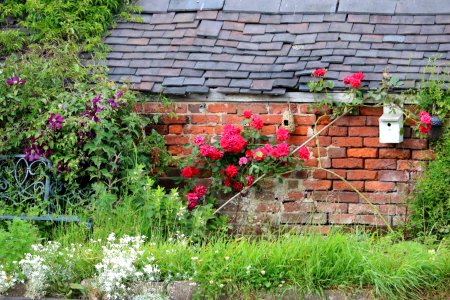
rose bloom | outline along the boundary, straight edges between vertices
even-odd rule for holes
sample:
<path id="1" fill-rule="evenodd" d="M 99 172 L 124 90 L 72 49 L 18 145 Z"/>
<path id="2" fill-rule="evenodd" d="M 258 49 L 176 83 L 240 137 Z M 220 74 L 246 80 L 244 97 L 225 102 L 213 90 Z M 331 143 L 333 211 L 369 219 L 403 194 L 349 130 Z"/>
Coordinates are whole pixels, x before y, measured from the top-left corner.
<path id="1" fill-rule="evenodd" d="M 235 177 L 238 173 L 238 168 L 234 165 L 228 165 L 226 169 L 225 170 L 226 175 L 230 177 Z"/>
<path id="2" fill-rule="evenodd" d="M 419 131 L 423 134 L 427 134 L 431 129 L 431 128 L 430 124 L 420 124 L 419 127 Z"/>
<path id="3" fill-rule="evenodd" d="M 310 158 L 310 154 L 309 150 L 305 147 L 301 147 L 299 150 L 299 155 L 300 159 L 304 160 L 305 161 L 309 159 Z"/>
<path id="4" fill-rule="evenodd" d="M 326 73 L 326 70 L 323 68 L 318 68 L 320 69 L 316 69 L 313 73 L 313 76 L 316 77 L 324 77 Z"/>
<path id="5" fill-rule="evenodd" d="M 226 177 L 223 182 L 224 186 L 231 187 L 231 178 L 227 177 Z"/>
<path id="6" fill-rule="evenodd" d="M 181 174 L 184 178 L 189 178 L 198 174 L 199 172 L 199 171 L 196 167 L 190 166 L 188 166 L 182 169 Z"/>
<path id="7" fill-rule="evenodd" d="M 259 130 L 263 128 L 264 123 L 260 117 L 258 116 L 254 116 L 252 120 L 251 126 L 257 130 Z"/>
<path id="8" fill-rule="evenodd" d="M 355 88 L 358 88 L 361 84 L 361 82 L 365 76 L 362 72 L 358 72 L 347 76 L 343 79 L 344 84 L 349 85 Z"/>
<path id="9" fill-rule="evenodd" d="M 430 125 L 431 123 L 431 117 L 429 113 L 425 111 L 421 111 L 419 114 L 420 119 L 421 123 L 425 124 L 426 125 Z"/>
<path id="10" fill-rule="evenodd" d="M 191 210 L 196 207 L 198 200 L 198 195 L 195 193 L 188 193 L 186 196 L 186 197 L 188 201 L 188 210 L 192 211 Z"/>
<path id="11" fill-rule="evenodd" d="M 204 196 L 206 193 L 206 187 L 204 186 L 195 186 L 194 189 L 194 193 L 195 193 L 199 196 Z"/>
<path id="12" fill-rule="evenodd" d="M 196 136 L 194 139 L 194 144 L 197 144 L 195 145 L 200 146 L 204 144 L 205 142 L 205 138 L 202 136 Z"/>
<path id="13" fill-rule="evenodd" d="M 241 157 L 239 160 L 239 164 L 240 166 L 244 165 L 248 163 L 248 158 L 246 157 Z"/>
<path id="14" fill-rule="evenodd" d="M 287 129 L 283 127 L 282 127 L 278 128 L 278 129 L 276 133 L 276 136 L 279 141 L 283 141 L 289 138 L 289 133 Z"/>
<path id="15" fill-rule="evenodd" d="M 231 125 L 227 125 L 224 127 L 224 131 L 222 136 L 220 140 L 220 145 L 225 152 L 238 153 L 240 153 L 244 148 L 247 144 L 245 140 L 240 133 L 240 129 Z"/>
<path id="16" fill-rule="evenodd" d="M 250 119 L 252 115 L 252 111 L 251 110 L 247 110 L 243 112 L 243 116 L 247 119 Z"/>
<path id="17" fill-rule="evenodd" d="M 252 185 L 254 181 L 254 177 L 250 175 L 248 176 L 246 176 L 247 182 L 247 186 L 251 186 Z"/>
<path id="18" fill-rule="evenodd" d="M 244 185 L 242 182 L 237 181 L 233 183 L 233 188 L 235 191 L 239 191 L 243 189 Z"/>
<path id="19" fill-rule="evenodd" d="M 272 155 L 277 158 L 281 157 L 285 157 L 285 156 L 289 155 L 290 151 L 290 148 L 288 144 L 284 142 L 282 143 L 277 145 L 272 151 Z"/>

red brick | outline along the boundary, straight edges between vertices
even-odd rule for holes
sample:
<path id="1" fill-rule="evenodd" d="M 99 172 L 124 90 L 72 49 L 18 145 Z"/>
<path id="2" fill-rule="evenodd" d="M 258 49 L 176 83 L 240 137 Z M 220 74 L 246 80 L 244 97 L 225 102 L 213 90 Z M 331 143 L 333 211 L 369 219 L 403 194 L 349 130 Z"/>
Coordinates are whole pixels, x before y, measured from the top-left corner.
<path id="1" fill-rule="evenodd" d="M 364 116 L 345 116 L 335 122 L 336 126 L 362 126 L 366 125 L 366 117 Z"/>
<path id="2" fill-rule="evenodd" d="M 366 125 L 369 126 L 379 126 L 379 117 L 371 116 L 367 116 Z"/>
<path id="3" fill-rule="evenodd" d="M 241 124 L 242 122 L 245 118 L 242 116 L 237 115 L 233 114 L 228 114 L 230 115 L 223 115 L 222 120 L 223 118 L 223 124 L 232 124 L 236 125 L 237 124 Z"/>
<path id="4" fill-rule="evenodd" d="M 306 135 L 308 134 L 308 130 L 311 128 L 311 132 L 312 132 L 312 128 L 310 126 L 296 126 L 294 132 L 291 134 L 298 135 Z"/>
<path id="5" fill-rule="evenodd" d="M 335 213 L 346 213 L 348 209 L 348 204 L 346 203 L 333 203 L 319 202 L 321 203 L 317 203 L 316 207 L 318 212 Z"/>
<path id="6" fill-rule="evenodd" d="M 314 204 L 311 202 L 304 202 L 297 201 L 293 202 L 287 202 L 283 204 L 284 210 L 286 212 L 313 212 L 314 210 Z"/>
<path id="7" fill-rule="evenodd" d="M 378 127 L 349 127 L 348 134 L 350 136 L 372 137 L 378 137 L 379 135 L 379 131 Z"/>
<path id="8" fill-rule="evenodd" d="M 393 191 L 395 188 L 395 183 L 391 182 L 370 181 L 369 181 L 366 181 L 364 187 L 366 192 L 367 191 L 382 192 L 386 192 Z"/>
<path id="9" fill-rule="evenodd" d="M 242 115 L 244 111 L 250 110 L 254 113 L 252 114 L 267 114 L 268 109 L 266 104 L 258 103 L 253 103 L 249 105 L 248 103 L 238 103 L 240 104 L 236 104 L 237 109 L 237 113 L 240 115 Z"/>
<path id="10" fill-rule="evenodd" d="M 273 125 L 264 125 L 262 129 L 261 130 L 261 134 L 270 135 L 272 135 L 276 133 L 277 128 Z"/>
<path id="11" fill-rule="evenodd" d="M 381 217 L 377 215 L 357 215 L 356 218 L 355 222 L 359 224 L 370 225 L 385 226 L 385 223 Z M 389 224 L 390 219 L 389 218 L 385 218 L 386 222 Z"/>
<path id="12" fill-rule="evenodd" d="M 314 109 L 311 104 L 299 104 L 298 107 L 299 112 L 305 114 L 310 113 L 314 113 L 313 111 Z"/>
<path id="13" fill-rule="evenodd" d="M 396 169 L 396 160 L 394 159 L 366 159 L 365 162 L 365 166 L 363 166 L 367 169 Z"/>
<path id="14" fill-rule="evenodd" d="M 369 158 L 376 158 L 377 156 L 377 149 L 375 148 L 350 148 L 348 149 L 347 150 L 347 156 L 350 157 Z"/>
<path id="15" fill-rule="evenodd" d="M 296 125 L 314 125 L 316 120 L 316 116 L 314 115 L 304 115 L 298 116 L 300 115 L 295 115 L 294 117 L 294 121 Z"/>
<path id="16" fill-rule="evenodd" d="M 412 153 L 412 159 L 417 160 L 431 160 L 435 158 L 435 154 L 430 150 L 413 150 Z"/>
<path id="17" fill-rule="evenodd" d="M 314 157 L 325 157 L 327 156 L 327 152 L 326 148 L 322 147 L 318 148 L 320 147 L 316 147 L 311 149 L 310 150 L 310 151 Z M 320 151 L 320 156 L 318 152 Z"/>
<path id="18" fill-rule="evenodd" d="M 303 183 L 305 190 L 327 190 L 331 189 L 332 183 L 332 181 L 330 180 L 305 180 Z"/>
<path id="19" fill-rule="evenodd" d="M 332 143 L 334 146 L 341 147 L 362 147 L 362 143 L 363 139 L 360 137 L 332 137 Z"/>
<path id="20" fill-rule="evenodd" d="M 394 171 L 380 170 L 379 173 L 379 179 L 380 181 L 391 182 L 404 182 L 408 181 L 409 177 L 407 172 L 405 171 Z"/>
<path id="21" fill-rule="evenodd" d="M 178 125 L 170 125 L 168 126 L 169 132 L 169 134 L 181 134 L 183 130 L 183 127 L 184 126 L 176 124 Z"/>
<path id="22" fill-rule="evenodd" d="M 263 120 L 264 124 L 281 124 L 282 122 L 282 115 L 275 115 L 271 114 L 269 115 L 262 115 L 259 117 Z"/>
<path id="23" fill-rule="evenodd" d="M 350 169 L 359 168 L 363 168 L 363 160 L 358 158 L 335 158 L 337 159 L 332 159 L 332 167 L 335 168 Z"/>
<path id="24" fill-rule="evenodd" d="M 295 191 L 297 192 L 289 192 L 288 195 L 288 199 L 291 200 L 301 200 L 305 198 L 305 196 L 303 192 Z"/>
<path id="25" fill-rule="evenodd" d="M 331 160 L 328 158 L 320 158 L 321 167 L 327 169 L 331 168 Z"/>
<path id="26" fill-rule="evenodd" d="M 310 159 L 302 163 L 304 164 L 301 164 L 305 167 L 317 167 L 318 165 L 318 160 L 315 158 L 310 158 Z"/>
<path id="27" fill-rule="evenodd" d="M 319 132 L 321 133 L 318 135 L 322 136 L 326 136 L 330 135 L 328 133 L 328 128 L 324 128 L 327 126 L 326 125 L 318 125 L 316 129 L 318 133 Z"/>
<path id="28" fill-rule="evenodd" d="M 169 126 L 165 125 L 150 125 L 145 128 L 146 132 L 147 133 L 151 133 L 152 130 L 154 130 L 160 134 L 163 135 L 165 135 L 169 133 Z"/>
<path id="29" fill-rule="evenodd" d="M 363 214 L 372 214 L 376 213 L 372 206 L 371 206 L 368 204 L 363 204 L 357 203 L 359 204 L 354 204 L 350 203 L 348 207 L 348 212 L 352 214 L 358 215 Z"/>
<path id="30" fill-rule="evenodd" d="M 191 123 L 194 124 L 202 124 L 215 123 L 219 123 L 220 121 L 220 117 L 217 115 L 208 114 L 210 115 L 203 114 L 201 115 L 195 115 L 195 114 L 191 116 Z"/>
<path id="31" fill-rule="evenodd" d="M 423 139 L 405 139 L 403 142 L 403 143 L 398 144 L 398 147 L 409 149 L 426 149 L 428 148 L 428 144 L 427 140 Z"/>
<path id="32" fill-rule="evenodd" d="M 189 134 L 211 134 L 215 133 L 215 126 L 211 126 L 195 125 L 186 125 L 184 129 L 184 133 Z"/>
<path id="33" fill-rule="evenodd" d="M 356 192 L 352 191 L 353 192 L 342 191 L 344 192 L 336 192 L 337 196 L 338 202 L 350 203 L 354 203 L 359 202 L 359 196 Z"/>
<path id="34" fill-rule="evenodd" d="M 184 146 L 179 146 L 171 145 L 169 146 L 168 147 L 168 151 L 171 152 L 172 155 L 188 155 L 190 154 L 190 150 L 183 147 Z"/>
<path id="35" fill-rule="evenodd" d="M 288 104 L 271 104 L 269 107 L 269 113 L 274 114 L 282 114 L 287 111 L 289 110 L 289 108 Z M 291 113 L 296 114 L 297 112 L 297 105 L 293 103 L 291 104 L 290 105 L 290 109 Z M 253 104 L 252 107 L 253 109 Z"/>
<path id="36" fill-rule="evenodd" d="M 341 148 L 329 147 L 327 151 L 328 153 L 328 157 L 331 158 L 341 158 L 346 157 L 346 148 Z"/>
<path id="37" fill-rule="evenodd" d="M 166 135 L 164 137 L 166 141 L 167 145 L 183 145 L 188 143 L 189 141 L 188 137 L 179 135 Z"/>
<path id="38" fill-rule="evenodd" d="M 348 132 L 348 128 L 346 127 L 331 126 L 328 128 L 328 132 L 330 136 L 347 136 Z"/>
<path id="39" fill-rule="evenodd" d="M 215 113 L 236 113 L 237 110 L 236 105 L 237 104 L 231 103 L 225 103 L 227 104 L 221 103 L 211 103 L 207 105 L 207 108 L 208 112 Z"/>
<path id="40" fill-rule="evenodd" d="M 357 189 L 355 190 L 362 191 L 364 188 L 364 181 L 348 181 L 348 183 L 344 181 L 340 180 L 334 180 L 333 183 L 333 190 L 346 191 L 354 191 L 353 187 Z M 340 201 L 343 202 L 345 201 Z"/>
<path id="41" fill-rule="evenodd" d="M 374 107 L 364 106 L 360 106 L 359 111 L 360 115 L 371 116 L 381 116 L 383 112 L 383 107 Z"/>
<path id="42" fill-rule="evenodd" d="M 379 157 L 382 158 L 390 158 L 403 159 L 407 159 L 411 157 L 411 151 L 408 149 L 380 149 L 379 153 Z"/>
<path id="43" fill-rule="evenodd" d="M 394 147 L 394 144 L 390 144 L 382 143 L 379 142 L 379 137 L 365 137 L 363 141 L 363 145 L 366 147 L 383 147 L 385 148 L 390 147 Z"/>
<path id="44" fill-rule="evenodd" d="M 384 215 L 405 215 L 406 213 L 406 206 L 404 205 L 392 205 L 386 204 L 388 205 L 379 205 L 378 208 L 381 214 Z"/>
<path id="45" fill-rule="evenodd" d="M 359 170 L 347 170 L 347 179 L 350 180 L 373 180 L 377 179 L 377 171 Z"/>
<path id="46" fill-rule="evenodd" d="M 143 104 L 143 109 L 145 114 L 154 113 L 165 113 L 174 112 L 177 114 L 183 114 L 187 113 L 187 104 L 179 103 L 177 103 L 173 105 L 163 105 L 159 103 L 151 102 L 147 102 Z"/>
<path id="47" fill-rule="evenodd" d="M 188 123 L 187 116 L 185 115 L 179 115 L 175 116 L 167 115 L 163 115 L 159 123 L 164 124 L 184 124 Z"/>
<path id="48" fill-rule="evenodd" d="M 317 120 L 317 124 L 322 125 L 326 125 L 330 123 L 331 123 L 332 119 L 328 116 L 320 116 Z"/>
<path id="49" fill-rule="evenodd" d="M 417 171 L 419 172 L 425 170 L 426 166 L 426 162 L 422 161 L 404 160 L 398 160 L 397 163 L 397 169 L 400 170 L 404 170 Z"/>
<path id="50" fill-rule="evenodd" d="M 331 137 L 327 136 L 319 136 L 316 141 L 316 144 L 318 140 L 318 145 L 322 147 L 325 147 L 330 145 L 331 143 Z"/>
<path id="51" fill-rule="evenodd" d="M 356 216 L 352 214 L 332 214 L 330 215 L 329 216 L 329 222 L 332 224 L 352 224 L 355 222 L 356 218 Z"/>

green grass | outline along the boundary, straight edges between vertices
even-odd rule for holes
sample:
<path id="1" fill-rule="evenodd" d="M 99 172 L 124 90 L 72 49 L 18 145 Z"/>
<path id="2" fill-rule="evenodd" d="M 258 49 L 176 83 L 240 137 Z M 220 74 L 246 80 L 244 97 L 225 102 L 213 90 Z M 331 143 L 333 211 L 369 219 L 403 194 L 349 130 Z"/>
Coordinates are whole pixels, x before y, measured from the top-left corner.
<path id="1" fill-rule="evenodd" d="M 338 232 L 333 232 L 327 236 L 308 234 L 303 235 L 295 234 L 254 238 L 221 237 L 202 243 L 190 243 L 186 240 L 154 241 L 146 245 L 146 255 L 154 255 L 161 272 L 162 280 L 193 280 L 200 284 L 198 299 L 216 299 L 223 295 L 238 295 L 239 299 L 255 297 L 258 292 L 265 291 L 279 294 L 293 288 L 300 293 L 322 294 L 325 289 L 336 289 L 350 291 L 369 289 L 377 299 L 423 299 L 424 292 L 445 291 L 445 287 L 449 285 L 450 264 L 449 247 L 442 242 L 439 247 L 435 246 L 434 251 L 422 244 L 409 241 L 394 241 L 388 237 L 376 237 L 365 234 L 349 234 Z M 85 243 L 77 257 L 76 267 L 81 279 L 94 275 L 94 266 L 101 258 L 101 249 L 99 243 Z"/>

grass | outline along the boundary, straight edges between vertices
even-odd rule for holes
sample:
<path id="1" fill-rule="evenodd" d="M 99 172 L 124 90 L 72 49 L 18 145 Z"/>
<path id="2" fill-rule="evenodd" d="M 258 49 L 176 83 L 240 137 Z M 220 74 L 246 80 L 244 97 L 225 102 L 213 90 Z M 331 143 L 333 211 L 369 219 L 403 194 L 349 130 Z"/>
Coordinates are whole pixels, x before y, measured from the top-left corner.
<path id="1" fill-rule="evenodd" d="M 321 295 L 325 289 L 336 289 L 348 291 L 367 289 L 378 299 L 423 299 L 424 293 L 442 290 L 449 284 L 450 264 L 449 248 L 443 243 L 433 250 L 422 244 L 409 241 L 395 241 L 389 237 L 377 237 L 365 234 L 352 234 L 335 231 L 326 236 L 311 234 L 289 234 L 259 238 L 236 238 L 224 236 L 202 243 L 191 243 L 183 238 L 148 242 L 145 248 L 146 256 L 153 255 L 161 271 L 161 278 L 167 281 L 178 280 L 192 280 L 199 283 L 198 299 L 215 299 L 225 295 L 238 295 L 239 299 L 250 299 L 260 292 L 265 291 L 278 294 L 294 289 L 299 293 L 311 293 Z M 87 242 L 80 250 L 75 267 L 83 278 L 94 275 L 94 266 L 101 258 L 101 244 Z"/>

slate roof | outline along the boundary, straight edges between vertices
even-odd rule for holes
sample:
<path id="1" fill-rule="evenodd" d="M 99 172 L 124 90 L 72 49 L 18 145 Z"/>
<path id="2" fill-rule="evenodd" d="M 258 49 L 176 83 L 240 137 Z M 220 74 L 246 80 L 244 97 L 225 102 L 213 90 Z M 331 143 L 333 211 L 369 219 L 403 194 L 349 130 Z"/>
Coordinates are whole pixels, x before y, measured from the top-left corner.
<path id="1" fill-rule="evenodd" d="M 417 86 L 422 77 L 421 73 L 431 57 L 438 57 L 437 65 L 445 65 L 450 58 L 450 0 L 367 0 L 363 1 L 349 0 L 231 0 L 141 0 L 143 23 L 120 22 L 104 41 L 112 47 L 107 60 L 111 78 L 117 81 L 132 82 L 135 89 L 157 93 L 162 92 L 169 94 L 208 93 L 210 89 L 229 94 L 264 94 L 281 95 L 288 91 L 307 90 L 306 83 L 314 69 L 322 67 L 328 69 L 327 78 L 336 80 L 337 88 L 343 87 L 341 80 L 350 73 L 360 71 L 366 74 L 365 83 L 372 87 L 377 86 L 386 67 L 394 75 L 405 81 L 405 88 Z"/>

